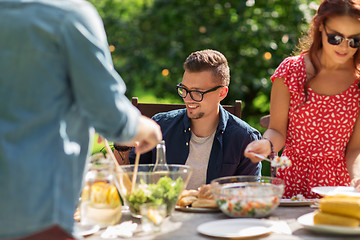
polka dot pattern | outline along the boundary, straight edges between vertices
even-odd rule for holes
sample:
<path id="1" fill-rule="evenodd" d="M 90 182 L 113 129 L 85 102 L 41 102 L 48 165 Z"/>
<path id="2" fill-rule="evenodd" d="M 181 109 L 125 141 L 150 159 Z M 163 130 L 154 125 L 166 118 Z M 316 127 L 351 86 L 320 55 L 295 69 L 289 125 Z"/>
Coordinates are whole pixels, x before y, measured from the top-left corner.
<path id="1" fill-rule="evenodd" d="M 284 198 L 290 198 L 295 195 L 301 194 L 308 198 L 317 198 L 319 196 L 311 192 L 311 187 L 322 186 L 335 186 L 339 185 L 346 186 L 350 185 L 350 178 L 346 167 L 345 158 L 345 152 L 346 146 L 350 138 L 359 111 L 360 93 L 358 80 L 353 83 L 348 89 L 339 94 L 330 96 L 320 95 L 316 93 L 309 87 L 307 88 L 308 96 L 305 96 L 304 87 L 306 80 L 305 64 L 303 55 L 286 58 L 279 66 L 271 79 L 279 78 L 283 78 L 285 85 L 289 88 L 290 94 L 290 100 L 289 119 L 287 137 L 283 154 L 287 156 L 293 163 L 289 168 L 283 169 L 279 169 L 278 176 L 284 180 L 286 185 L 285 189 Z"/>

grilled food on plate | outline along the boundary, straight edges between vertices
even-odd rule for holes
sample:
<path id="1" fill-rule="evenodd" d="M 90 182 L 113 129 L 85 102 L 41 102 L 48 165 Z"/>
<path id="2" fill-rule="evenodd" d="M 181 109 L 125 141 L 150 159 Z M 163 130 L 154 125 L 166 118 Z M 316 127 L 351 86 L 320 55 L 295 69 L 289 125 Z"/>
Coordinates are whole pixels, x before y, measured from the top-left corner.
<path id="1" fill-rule="evenodd" d="M 348 217 L 340 215 L 317 211 L 314 216 L 314 223 L 315 225 L 319 224 L 334 225 L 352 227 L 358 227 L 360 223 L 360 220 L 352 217 Z"/>
<path id="2" fill-rule="evenodd" d="M 314 224 L 323 224 L 343 226 L 352 227 L 360 227 L 360 197 L 350 196 L 343 195 L 337 194 L 338 195 L 326 196 L 320 200 L 319 205 L 319 211 L 316 212 L 314 216 Z"/>
<path id="3" fill-rule="evenodd" d="M 207 208 L 216 208 L 218 207 L 213 195 L 211 186 L 209 184 L 207 185 L 200 186 L 198 190 L 193 189 L 189 190 L 185 190 L 183 191 L 177 204 L 178 206 L 185 207 Z"/>

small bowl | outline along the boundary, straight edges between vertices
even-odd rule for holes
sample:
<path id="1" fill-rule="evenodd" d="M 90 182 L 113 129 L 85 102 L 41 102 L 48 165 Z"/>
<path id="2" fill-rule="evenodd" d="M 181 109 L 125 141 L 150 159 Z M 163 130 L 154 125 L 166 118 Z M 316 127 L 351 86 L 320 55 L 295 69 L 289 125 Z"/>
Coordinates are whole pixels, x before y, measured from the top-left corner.
<path id="1" fill-rule="evenodd" d="M 230 177 L 225 177 L 214 179 L 211 183 L 216 201 L 221 211 L 230 217 L 236 217 L 259 218 L 268 216 L 278 207 L 284 191 L 284 184 L 282 179 L 271 177 L 247 176 L 232 176 Z"/>
<path id="2" fill-rule="evenodd" d="M 186 187 L 192 173 L 192 167 L 184 165 L 167 164 L 169 171 L 157 171 L 153 172 L 154 164 L 138 164 L 138 170 L 135 184 L 132 187 L 132 181 L 134 173 L 134 165 L 120 165 L 122 171 L 116 171 L 119 185 L 120 194 L 125 201 L 125 202 L 129 207 L 131 213 L 133 217 L 141 218 L 142 216 L 140 212 L 141 205 L 145 204 L 158 205 L 166 205 L 167 216 L 171 215 L 175 208 L 175 206 L 182 192 Z"/>

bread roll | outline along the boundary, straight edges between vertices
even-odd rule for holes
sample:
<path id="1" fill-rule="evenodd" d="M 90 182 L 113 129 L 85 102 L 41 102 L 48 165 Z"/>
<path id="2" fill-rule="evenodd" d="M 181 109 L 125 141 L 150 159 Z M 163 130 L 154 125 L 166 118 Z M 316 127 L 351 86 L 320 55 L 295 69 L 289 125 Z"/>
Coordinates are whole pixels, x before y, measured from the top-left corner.
<path id="1" fill-rule="evenodd" d="M 184 196 L 186 197 L 182 197 L 178 202 L 177 205 L 184 207 L 187 206 L 191 205 L 193 202 L 197 200 L 197 197 L 193 196 Z"/>
<path id="2" fill-rule="evenodd" d="M 199 186 L 199 190 L 192 189 L 188 190 L 183 190 L 183 191 L 177 204 L 178 206 L 182 206 L 183 207 L 188 206 L 202 208 L 216 208 L 218 207 L 213 195 L 211 186 L 208 184 L 209 185 L 204 185 L 200 187 Z"/>
<path id="3" fill-rule="evenodd" d="M 199 193 L 198 198 L 205 199 L 214 199 L 213 190 L 212 192 L 212 187 L 208 184 L 206 185 L 202 185 L 199 189 Z"/>
<path id="4" fill-rule="evenodd" d="M 189 189 L 191 190 L 183 190 L 183 192 L 181 194 L 180 198 L 188 196 L 192 196 L 197 197 L 199 193 L 199 191 L 194 189 Z"/>
<path id="5" fill-rule="evenodd" d="M 215 200 L 211 199 L 198 199 L 191 204 L 192 207 L 207 208 L 217 208 L 218 206 L 217 207 L 217 202 Z"/>

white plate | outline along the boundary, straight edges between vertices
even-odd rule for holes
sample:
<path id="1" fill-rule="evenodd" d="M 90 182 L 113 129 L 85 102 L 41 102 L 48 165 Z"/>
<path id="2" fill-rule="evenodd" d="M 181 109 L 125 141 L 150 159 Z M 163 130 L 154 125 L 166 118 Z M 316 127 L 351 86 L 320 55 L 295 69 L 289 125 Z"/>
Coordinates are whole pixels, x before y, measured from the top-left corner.
<path id="1" fill-rule="evenodd" d="M 311 189 L 312 191 L 313 192 L 323 196 L 328 195 L 342 194 L 352 196 L 360 196 L 360 192 L 357 192 L 354 187 L 340 186 L 330 186 L 326 187 L 315 187 Z"/>
<path id="2" fill-rule="evenodd" d="M 270 233 L 273 225 L 270 221 L 257 219 L 244 218 L 242 219 L 229 219 L 213 221 L 201 224 L 197 227 L 197 231 L 202 234 L 209 236 L 215 237 L 232 238 L 243 238 L 259 236 Z"/>
<path id="3" fill-rule="evenodd" d="M 75 233 L 81 236 L 87 236 L 95 233 L 99 231 L 100 229 L 101 228 L 97 225 L 85 225 L 77 222 L 76 224 L 75 222 Z"/>
<path id="4" fill-rule="evenodd" d="M 180 211 L 189 212 L 219 212 L 220 210 L 220 209 L 216 207 L 217 208 L 206 208 L 192 207 L 188 207 L 176 206 L 175 209 Z"/>
<path id="5" fill-rule="evenodd" d="M 314 221 L 313 220 L 315 213 L 316 212 L 314 212 L 303 215 L 297 219 L 298 222 L 306 228 L 317 232 L 326 233 L 336 234 L 347 235 L 360 235 L 360 227 L 354 228 L 350 227 L 346 227 L 330 225 L 314 225 Z"/>
<path id="6" fill-rule="evenodd" d="M 298 200 L 284 199 L 280 199 L 280 206 L 308 206 L 313 204 L 315 200 L 314 199 Z"/>

